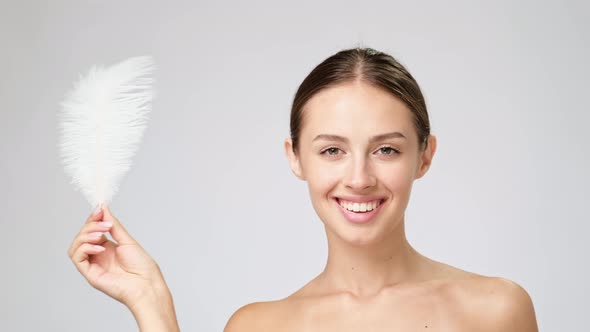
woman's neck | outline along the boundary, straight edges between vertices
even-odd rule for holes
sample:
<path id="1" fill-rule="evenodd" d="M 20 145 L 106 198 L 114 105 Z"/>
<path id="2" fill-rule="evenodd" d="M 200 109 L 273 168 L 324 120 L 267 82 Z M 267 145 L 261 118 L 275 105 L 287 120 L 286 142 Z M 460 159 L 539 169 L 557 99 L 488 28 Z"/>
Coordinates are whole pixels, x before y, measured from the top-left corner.
<path id="1" fill-rule="evenodd" d="M 418 280 L 425 257 L 418 253 L 408 242 L 405 236 L 404 220 L 402 220 L 396 229 L 379 243 L 368 245 L 354 245 L 343 240 L 335 234 L 326 229 L 328 240 L 328 257 L 326 266 L 321 276 L 322 281 L 332 290 L 336 292 L 347 292 L 359 297 L 370 296 L 377 294 L 383 289 L 400 283 Z"/>

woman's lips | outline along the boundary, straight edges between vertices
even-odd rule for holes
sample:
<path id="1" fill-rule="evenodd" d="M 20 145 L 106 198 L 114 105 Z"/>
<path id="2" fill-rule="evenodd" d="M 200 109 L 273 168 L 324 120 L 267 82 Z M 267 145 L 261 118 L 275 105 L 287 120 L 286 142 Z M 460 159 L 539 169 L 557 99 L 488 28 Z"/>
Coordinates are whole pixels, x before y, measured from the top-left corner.
<path id="1" fill-rule="evenodd" d="M 350 222 L 356 224 L 364 224 L 368 223 L 373 220 L 380 211 L 385 202 L 384 198 L 381 200 L 376 208 L 370 211 L 362 212 L 356 212 L 350 211 L 341 206 L 338 198 L 334 198 L 334 201 L 338 208 L 346 219 Z"/>

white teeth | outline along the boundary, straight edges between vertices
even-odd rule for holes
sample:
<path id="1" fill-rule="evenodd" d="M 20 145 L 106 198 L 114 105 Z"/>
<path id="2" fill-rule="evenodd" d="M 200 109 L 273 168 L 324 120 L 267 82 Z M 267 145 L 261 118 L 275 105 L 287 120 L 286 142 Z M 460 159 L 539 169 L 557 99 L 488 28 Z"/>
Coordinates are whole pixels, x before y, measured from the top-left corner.
<path id="1" fill-rule="evenodd" d="M 339 200 L 340 205 L 344 208 L 350 211 L 357 212 L 362 212 L 371 211 L 373 210 L 378 206 L 380 201 L 378 200 L 373 201 L 369 202 L 364 202 L 362 203 Z"/>
<path id="2" fill-rule="evenodd" d="M 362 212 L 366 212 L 367 210 L 367 203 L 361 203 L 360 206 L 360 211 Z"/>

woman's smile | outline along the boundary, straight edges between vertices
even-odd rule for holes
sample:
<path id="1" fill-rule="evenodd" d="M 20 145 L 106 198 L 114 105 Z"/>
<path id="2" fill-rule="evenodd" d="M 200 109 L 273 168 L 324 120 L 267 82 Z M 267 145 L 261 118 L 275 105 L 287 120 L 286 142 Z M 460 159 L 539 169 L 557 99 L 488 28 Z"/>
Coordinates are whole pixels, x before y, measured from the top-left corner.
<path id="1" fill-rule="evenodd" d="M 385 198 L 364 197 L 335 197 L 331 200 L 335 202 L 336 206 L 341 212 L 345 219 L 352 223 L 359 224 L 365 224 L 374 220 L 381 210 L 386 200 Z"/>

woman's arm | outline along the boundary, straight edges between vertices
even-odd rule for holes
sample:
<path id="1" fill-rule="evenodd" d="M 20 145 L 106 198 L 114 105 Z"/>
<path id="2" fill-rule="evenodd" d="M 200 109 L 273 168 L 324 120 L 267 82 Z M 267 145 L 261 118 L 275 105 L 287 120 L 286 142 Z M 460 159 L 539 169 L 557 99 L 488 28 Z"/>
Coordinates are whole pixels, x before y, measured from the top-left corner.
<path id="1" fill-rule="evenodd" d="M 129 307 L 136 321 L 141 332 L 179 332 L 180 330 L 177 321 L 172 296 L 164 280 L 154 286 L 140 301 Z"/>

